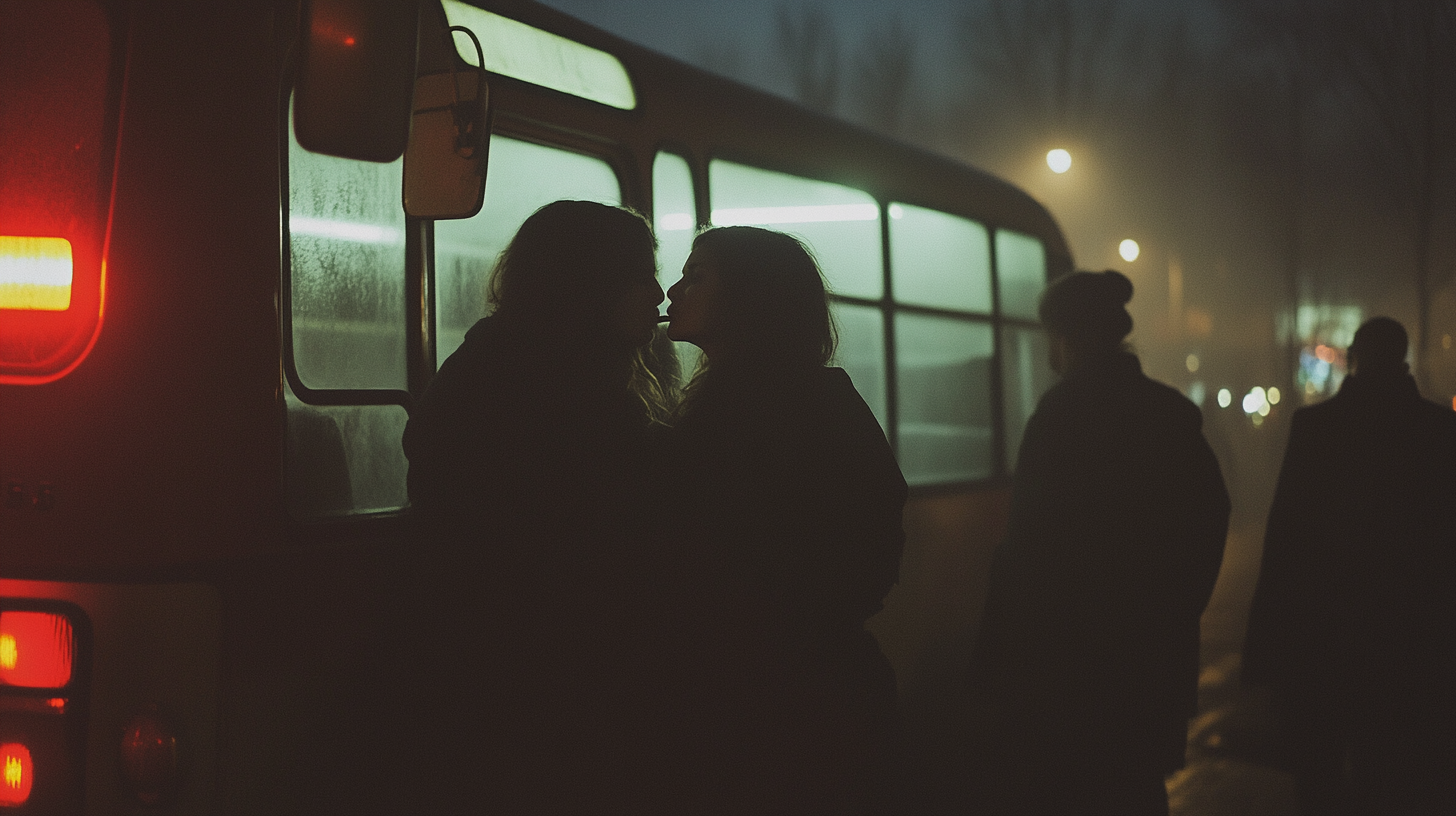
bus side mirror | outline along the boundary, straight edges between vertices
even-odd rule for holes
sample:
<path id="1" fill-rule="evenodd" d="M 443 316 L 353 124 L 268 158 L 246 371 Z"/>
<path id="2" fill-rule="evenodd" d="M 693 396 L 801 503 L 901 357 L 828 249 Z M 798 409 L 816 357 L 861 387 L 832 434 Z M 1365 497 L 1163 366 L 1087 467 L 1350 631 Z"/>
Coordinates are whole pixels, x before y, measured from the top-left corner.
<path id="1" fill-rule="evenodd" d="M 403 205 L 408 216 L 442 219 L 466 218 L 477 214 L 483 203 L 489 141 L 488 112 L 488 90 L 484 70 L 469 65 L 446 71 L 419 76 L 415 83 L 413 118 L 404 162 Z"/>
<path id="2" fill-rule="evenodd" d="M 307 0 L 304 7 L 301 64 L 295 88 L 294 127 L 298 143 L 309 151 L 353 159 L 381 162 L 392 162 L 404 152 L 408 137 L 415 67 L 419 12 L 414 0 L 378 0 L 372 3 L 355 0 Z"/>

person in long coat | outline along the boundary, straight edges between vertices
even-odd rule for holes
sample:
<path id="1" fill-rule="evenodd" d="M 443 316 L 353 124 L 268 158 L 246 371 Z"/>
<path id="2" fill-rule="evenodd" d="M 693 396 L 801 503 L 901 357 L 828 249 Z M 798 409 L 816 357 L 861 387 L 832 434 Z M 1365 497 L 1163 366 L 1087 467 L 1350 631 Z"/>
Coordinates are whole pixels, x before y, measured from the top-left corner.
<path id="1" fill-rule="evenodd" d="M 412 648 L 429 671 L 401 662 L 425 697 L 419 766 L 428 779 L 416 782 L 423 810 L 478 809 L 511 813 L 624 812 L 642 808 L 649 784 L 643 644 L 636 637 L 651 614 L 638 591 L 651 567 L 652 481 L 665 406 L 642 362 L 642 350 L 652 339 L 663 294 L 655 278 L 655 241 L 646 220 L 636 212 L 591 202 L 558 200 L 528 217 L 503 253 L 490 280 L 491 315 L 474 324 L 412 411 L 404 436 L 410 500 L 421 532 L 418 623 Z M 454 790 L 457 798 L 436 796 L 435 789 Z"/>
<path id="2" fill-rule="evenodd" d="M 829 366 L 835 341 L 822 277 L 810 253 L 792 236 L 750 226 L 710 229 L 697 237 L 681 281 L 670 290 L 670 337 L 700 346 L 705 360 L 690 384 L 673 432 L 679 504 L 674 517 L 691 562 L 686 585 L 694 588 L 692 619 L 705 649 L 699 655 L 704 705 L 694 719 L 704 753 L 697 754 L 698 806 L 723 812 L 850 813 L 870 810 L 876 783 L 883 781 L 897 712 L 894 672 L 865 625 L 898 577 L 906 485 L 879 423 L 842 369 Z"/>
<path id="3" fill-rule="evenodd" d="M 1138 358 L 1122 345 L 1133 324 L 1125 309 L 1133 284 L 1116 271 L 1074 273 L 1052 282 L 1040 303 L 1040 317 L 1051 338 L 1052 366 L 1062 379 L 1044 395 L 1028 424 L 1018 457 L 1007 534 L 995 554 L 982 626 L 972 663 L 973 683 L 992 715 L 991 733 L 983 735 L 997 760 L 998 808 L 1025 813 L 1167 813 L 1164 777 L 1184 764 L 1187 719 L 1195 712 L 1199 657 L 1199 622 L 1221 564 L 1230 504 L 1216 459 L 1201 434 L 1201 411 L 1178 392 L 1143 375 Z"/>
<path id="4" fill-rule="evenodd" d="M 1422 399 L 1405 363 L 1408 341 L 1403 326 L 1391 319 L 1377 316 L 1360 327 L 1349 350 L 1351 373 L 1331 400 L 1296 411 L 1266 530 L 1262 568 L 1252 607 L 1243 658 L 1242 681 L 1271 690 L 1287 742 L 1281 762 L 1295 773 L 1306 813 L 1456 813 L 1456 536 L 1456 413 Z"/>

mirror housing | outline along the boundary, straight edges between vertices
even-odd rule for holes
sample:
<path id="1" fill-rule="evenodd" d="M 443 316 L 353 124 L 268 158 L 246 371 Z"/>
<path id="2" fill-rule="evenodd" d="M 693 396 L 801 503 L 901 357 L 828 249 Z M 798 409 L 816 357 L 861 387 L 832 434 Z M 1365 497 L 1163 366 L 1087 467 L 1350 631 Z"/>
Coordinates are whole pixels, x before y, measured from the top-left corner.
<path id="1" fill-rule="evenodd" d="M 421 76 L 415 82 L 414 111 L 404 163 L 403 204 L 407 215 L 437 219 L 467 218 L 476 214 L 483 204 L 489 140 L 488 113 L 488 90 L 483 69 L 467 68 Z"/>
<path id="2" fill-rule="evenodd" d="M 391 163 L 403 153 L 407 144 L 416 64 L 419 13 L 414 0 L 306 0 L 303 15 L 302 55 L 295 88 L 294 127 L 299 144 L 309 151 L 347 158 Z"/>
<path id="3" fill-rule="evenodd" d="M 466 218 L 477 214 L 483 202 L 489 140 L 489 95 L 484 68 L 470 65 L 458 54 L 455 33 L 462 34 L 476 51 L 477 65 L 485 64 L 480 44 L 474 33 L 463 27 L 451 27 L 438 2 L 422 6 L 419 26 L 418 75 L 414 85 L 413 112 L 403 170 L 403 206 L 408 216 L 438 219 Z"/>

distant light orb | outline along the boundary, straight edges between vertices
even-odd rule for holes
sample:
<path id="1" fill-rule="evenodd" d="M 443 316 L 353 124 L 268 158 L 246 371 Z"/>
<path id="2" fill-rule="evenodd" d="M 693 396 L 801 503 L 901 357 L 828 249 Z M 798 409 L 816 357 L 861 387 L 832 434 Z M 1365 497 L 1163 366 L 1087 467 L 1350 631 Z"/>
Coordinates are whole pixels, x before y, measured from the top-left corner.
<path id="1" fill-rule="evenodd" d="M 1229 389 L 1225 388 L 1226 389 L 1220 389 L 1217 396 L 1218 403 L 1221 408 L 1228 408 L 1232 401 L 1232 395 Z"/>
<path id="2" fill-rule="evenodd" d="M 1277 404 L 1281 398 L 1280 390 L 1276 387 L 1270 387 L 1267 391 L 1266 395 L 1267 399 L 1270 404 Z"/>
<path id="3" fill-rule="evenodd" d="M 1123 260 L 1130 262 L 1134 261 L 1140 256 L 1140 248 L 1137 242 L 1132 239 L 1124 239 L 1119 246 L 1119 253 Z"/>
<path id="4" fill-rule="evenodd" d="M 1046 159 L 1048 167 L 1055 173 L 1060 174 L 1067 172 L 1071 166 L 1072 160 L 1068 150 L 1058 148 L 1048 152 Z"/>
<path id="5" fill-rule="evenodd" d="M 1201 362 L 1199 358 L 1196 354 L 1189 354 L 1185 361 L 1185 366 L 1190 373 L 1198 372 Z"/>

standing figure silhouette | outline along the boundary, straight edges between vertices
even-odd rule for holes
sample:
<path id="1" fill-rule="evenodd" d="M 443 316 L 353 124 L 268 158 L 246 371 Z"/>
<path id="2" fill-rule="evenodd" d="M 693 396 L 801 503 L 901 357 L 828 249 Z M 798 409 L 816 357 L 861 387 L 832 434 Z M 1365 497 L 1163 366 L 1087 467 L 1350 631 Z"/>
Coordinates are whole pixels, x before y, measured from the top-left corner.
<path id="1" fill-rule="evenodd" d="M 641 807 L 646 770 L 643 671 L 646 647 L 635 636 L 649 616 L 638 590 L 651 566 L 651 480 L 665 408 L 641 355 L 652 339 L 663 294 L 655 278 L 655 240 L 645 219 L 630 210 L 584 201 L 557 201 L 529 216 L 499 259 L 488 288 L 492 314 L 473 325 L 459 349 L 446 360 L 411 415 L 402 443 L 409 459 L 408 488 L 426 547 L 441 554 L 422 578 L 417 650 L 430 671 L 420 765 L 427 778 L 413 787 L 440 798 L 421 809 L 551 813 L 625 811 Z"/>
<path id="2" fill-rule="evenodd" d="M 1008 530 L 994 558 L 982 630 L 973 654 L 972 681 L 992 713 L 987 737 L 995 763 L 997 810 L 1042 814 L 1167 814 L 1164 777 L 1184 764 L 1187 720 L 1195 712 L 1199 657 L 1199 621 L 1221 565 L 1230 505 L 1216 460 L 1200 431 L 1202 418 L 1198 408 L 1174 390 L 1143 375 L 1138 358 L 1122 345 L 1133 324 L 1124 306 L 1132 296 L 1132 283 L 1117 271 L 1072 273 L 1051 283 L 1038 310 L 1051 339 L 1051 365 L 1062 379 L 1044 395 L 1027 426 L 1014 479 Z"/>
<path id="3" fill-rule="evenodd" d="M 1262 568 L 1251 611 L 1241 674 L 1244 682 L 1270 690 L 1287 739 L 1282 763 L 1295 774 L 1306 813 L 1456 813 L 1456 578 L 1456 413 L 1422 399 L 1404 361 L 1409 343 L 1403 326 L 1388 317 L 1375 317 L 1358 328 L 1348 354 L 1352 372 L 1331 400 L 1296 411 L 1266 529 Z"/>
<path id="4" fill-rule="evenodd" d="M 842 369 L 828 366 L 836 342 L 822 276 L 811 254 L 792 236 L 753 227 L 724 227 L 699 234 L 680 281 L 670 289 L 670 337 L 698 345 L 705 355 L 686 391 L 674 431 L 680 536 L 696 558 L 693 585 L 705 688 L 695 741 L 708 749 L 696 755 L 699 805 L 722 812 L 851 813 L 867 811 L 883 777 L 895 723 L 896 691 L 893 670 L 864 626 L 898 577 L 906 485 L 879 424 Z"/>

